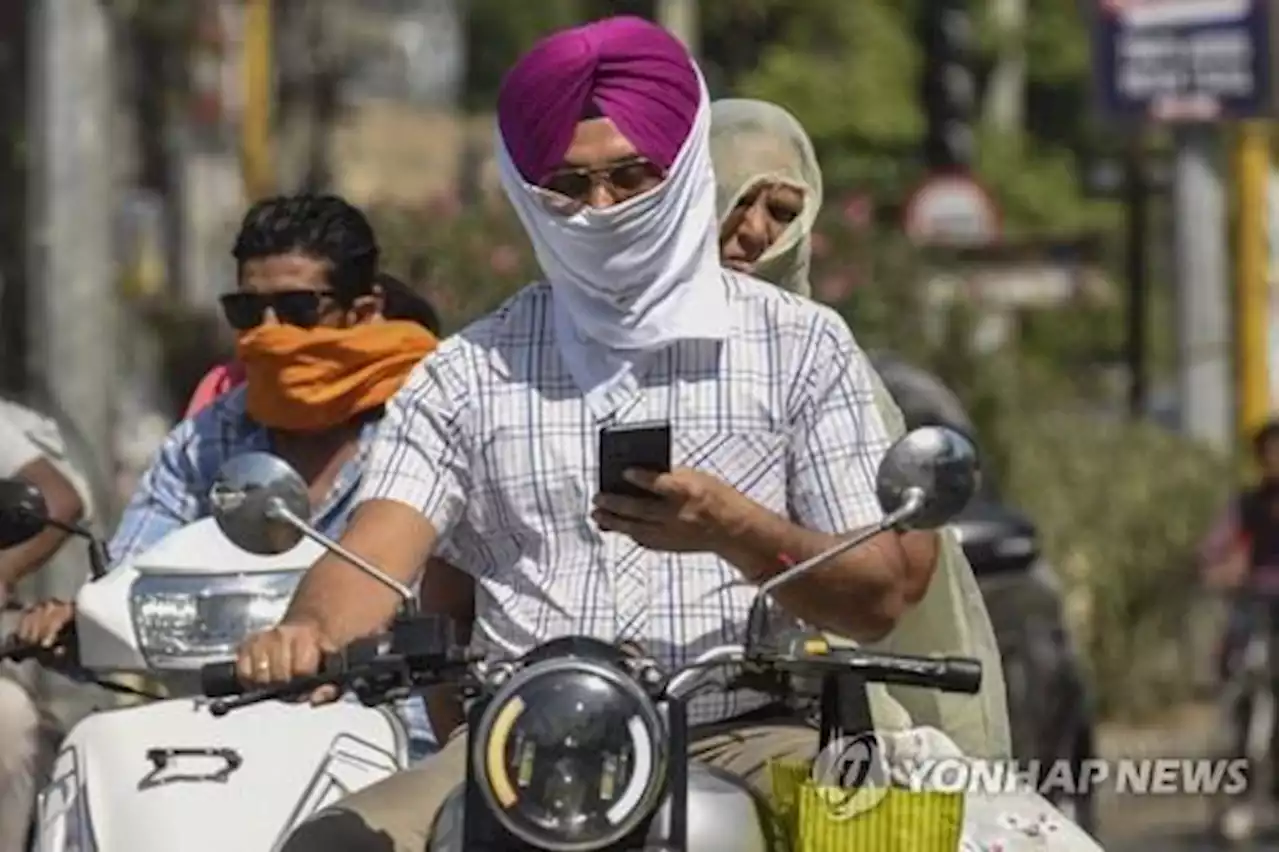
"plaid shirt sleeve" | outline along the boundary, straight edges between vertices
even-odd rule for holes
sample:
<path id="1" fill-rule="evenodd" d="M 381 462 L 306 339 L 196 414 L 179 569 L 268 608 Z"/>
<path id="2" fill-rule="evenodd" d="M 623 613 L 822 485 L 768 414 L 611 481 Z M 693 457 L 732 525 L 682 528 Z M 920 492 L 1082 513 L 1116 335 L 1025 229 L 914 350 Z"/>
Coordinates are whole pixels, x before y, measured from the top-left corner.
<path id="1" fill-rule="evenodd" d="M 169 433 L 148 470 L 141 477 L 108 547 L 108 553 L 113 567 L 143 552 L 173 530 L 193 522 L 202 516 L 200 495 L 201 481 L 196 462 L 201 437 L 197 430 L 197 424 L 206 422 L 202 419 L 189 419 L 183 421 Z"/>
<path id="2" fill-rule="evenodd" d="M 792 403 L 792 429 L 788 454 L 788 505 L 793 522 L 812 530 L 836 534 L 877 523 L 883 516 L 876 496 L 875 483 L 878 466 L 890 444 L 887 429 L 876 408 L 869 361 L 854 340 L 846 324 L 834 312 L 824 308 L 817 313 L 802 343 Z"/>
<path id="3" fill-rule="evenodd" d="M 466 365 L 467 352 L 456 338 L 419 364 L 399 392 L 389 401 L 370 452 L 357 503 L 372 500 L 394 500 L 419 510 L 432 524 L 439 539 L 445 539 L 462 514 L 470 488 L 469 454 L 464 426 L 469 413 Z"/>

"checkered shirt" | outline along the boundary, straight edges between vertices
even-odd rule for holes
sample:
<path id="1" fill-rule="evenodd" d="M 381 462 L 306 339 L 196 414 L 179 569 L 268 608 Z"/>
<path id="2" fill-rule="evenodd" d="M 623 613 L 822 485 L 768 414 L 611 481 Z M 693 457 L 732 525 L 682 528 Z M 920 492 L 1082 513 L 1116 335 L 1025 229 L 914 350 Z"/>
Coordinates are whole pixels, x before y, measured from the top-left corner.
<path id="1" fill-rule="evenodd" d="M 476 579 L 477 643 L 489 654 L 519 653 L 555 637 L 573 634 L 638 643 L 667 667 L 675 667 L 716 645 L 741 642 L 754 590 L 734 567 L 713 554 L 649 552 L 621 534 L 601 532 L 589 519 L 598 476 L 598 430 L 605 424 L 663 420 L 672 424 L 672 464 L 712 473 L 755 501 L 807 528 L 834 533 L 874 523 L 881 517 L 874 490 L 875 472 L 890 440 L 873 404 L 869 364 L 842 320 L 827 308 L 749 277 L 724 272 L 733 332 L 723 342 L 684 340 L 657 352 L 612 391 L 607 418 L 587 407 L 556 346 L 550 286 L 531 284 L 494 312 L 448 340 L 417 368 L 390 404 L 372 448 L 359 499 L 393 499 L 421 510 L 441 535 L 437 553 Z M 719 689 L 690 703 L 690 721 L 700 724 L 730 717 L 765 704 L 763 696 Z"/>

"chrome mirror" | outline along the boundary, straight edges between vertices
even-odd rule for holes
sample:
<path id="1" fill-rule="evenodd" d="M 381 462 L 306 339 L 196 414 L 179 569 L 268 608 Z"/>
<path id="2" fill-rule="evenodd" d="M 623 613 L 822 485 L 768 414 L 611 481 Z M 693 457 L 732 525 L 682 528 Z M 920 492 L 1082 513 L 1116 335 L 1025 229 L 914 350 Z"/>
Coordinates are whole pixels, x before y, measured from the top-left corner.
<path id="1" fill-rule="evenodd" d="M 882 511 L 895 518 L 895 527 L 911 529 L 932 529 L 943 525 L 962 511 L 976 493 L 980 477 L 977 450 L 973 443 L 958 431 L 943 426 L 929 426 L 913 430 L 902 437 L 888 450 L 878 470 L 876 488 Z"/>
<path id="2" fill-rule="evenodd" d="M 305 483 L 300 475 L 284 461 L 268 453 L 256 452 L 233 457 L 222 466 L 209 493 L 209 499 L 218 527 L 236 547 L 257 555 L 275 555 L 287 552 L 297 545 L 305 534 L 299 527 L 310 514 L 310 503 Z"/>
<path id="3" fill-rule="evenodd" d="M 309 526 L 310 503 L 305 482 L 286 462 L 268 453 L 256 452 L 235 457 L 222 465 L 209 496 L 217 524 L 226 537 L 239 548 L 258 555 L 274 555 L 286 552 L 296 546 L 303 537 L 310 539 L 395 592 L 407 610 L 414 611 L 416 603 L 413 591 L 365 559 Z"/>
<path id="4" fill-rule="evenodd" d="M 880 522 L 857 532 L 823 552 L 790 567 L 762 583 L 749 613 L 747 634 L 749 646 L 763 637 L 766 630 L 766 599 L 778 588 L 886 531 L 908 529 L 932 529 L 946 523 L 964 508 L 978 488 L 977 449 L 963 434 L 949 428 L 932 426 L 913 430 L 902 437 L 888 450 L 878 470 L 876 487 L 878 500 L 885 515 Z"/>

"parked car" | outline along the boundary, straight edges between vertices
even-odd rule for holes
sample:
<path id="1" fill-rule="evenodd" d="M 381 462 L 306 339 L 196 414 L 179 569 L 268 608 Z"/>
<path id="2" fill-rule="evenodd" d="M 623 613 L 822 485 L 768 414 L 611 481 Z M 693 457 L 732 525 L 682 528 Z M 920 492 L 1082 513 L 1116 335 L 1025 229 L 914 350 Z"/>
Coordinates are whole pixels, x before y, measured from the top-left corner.
<path id="1" fill-rule="evenodd" d="M 1014 757 L 1025 764 L 1035 764 L 1047 773 L 1055 760 L 1073 763 L 1071 778 L 1080 780 L 1082 762 L 1093 757 L 1095 720 L 1091 694 L 1079 656 L 1064 621 L 1062 588 L 1042 553 L 1034 522 L 1001 499 L 998 483 L 987 477 L 978 496 L 952 524 L 977 578 L 991 618 L 1004 669 Z M 936 377 L 901 360 L 883 356 L 872 359 L 888 389 L 903 410 L 908 429 L 926 425 L 946 425 L 977 438 L 976 431 L 960 400 Z M 1066 814 L 1091 834 L 1096 828 L 1096 813 L 1092 791 L 1058 784 L 1044 792 Z"/>

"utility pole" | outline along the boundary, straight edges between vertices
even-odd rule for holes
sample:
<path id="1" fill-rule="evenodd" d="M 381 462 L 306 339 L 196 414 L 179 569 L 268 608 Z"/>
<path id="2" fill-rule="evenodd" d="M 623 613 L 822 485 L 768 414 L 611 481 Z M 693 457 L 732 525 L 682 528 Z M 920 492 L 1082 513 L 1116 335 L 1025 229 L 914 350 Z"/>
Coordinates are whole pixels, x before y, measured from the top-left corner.
<path id="1" fill-rule="evenodd" d="M 1226 213 L 1222 181 L 1216 161 L 1218 128 L 1207 124 L 1190 124 L 1177 127 L 1173 184 L 1175 281 L 1177 298 L 1178 364 L 1182 428 L 1188 435 L 1224 451 L 1232 445 L 1232 356 L 1230 312 L 1231 301 L 1227 281 Z"/>
<path id="2" fill-rule="evenodd" d="M 112 227 L 114 219 L 113 84 L 111 29 L 104 3 L 95 0 L 32 3 L 29 114 L 31 164 L 28 185 L 28 367 L 31 389 L 48 398 L 84 439 L 98 470 L 84 472 L 87 480 L 114 479 L 114 400 L 120 384 L 116 358 L 120 340 Z M 35 575 L 33 595 L 71 599 L 87 574 L 84 560 L 60 559 Z M 75 696 L 42 675 L 37 688 L 52 703 L 85 711 L 86 696 Z M 113 506 L 94 506 L 99 518 L 110 522 Z"/>
<path id="3" fill-rule="evenodd" d="M 1025 44 L 1025 33 L 1027 13 L 1027 0 L 993 0 L 990 13 L 1000 40 L 1000 49 L 986 87 L 984 101 L 986 122 L 993 128 L 1004 133 L 1017 133 L 1022 127 L 1024 122 L 1027 62 Z"/>
<path id="4" fill-rule="evenodd" d="M 243 74 L 244 96 L 241 134 L 241 154 L 246 198 L 251 202 L 270 194 L 276 187 L 272 119 L 274 80 L 272 43 L 273 37 L 272 0 L 246 0 L 243 35 Z"/>
<path id="5" fill-rule="evenodd" d="M 693 56 L 698 57 L 700 50 L 699 5 L 698 0 L 657 0 L 657 21 L 682 41 Z"/>
<path id="6" fill-rule="evenodd" d="M 1126 340 L 1129 375 L 1129 414 L 1138 421 L 1146 415 L 1149 387 L 1148 326 L 1149 292 L 1148 253 L 1149 188 L 1146 174 L 1145 137 L 1142 127 L 1133 129 L 1125 159 L 1125 204 L 1127 212 L 1125 260 L 1128 296 L 1126 310 Z"/>
<path id="7" fill-rule="evenodd" d="M 1269 352 L 1271 325 L 1275 320 L 1274 308 L 1270 303 L 1268 240 L 1276 237 L 1267 231 L 1275 225 L 1268 222 L 1268 189 L 1271 178 L 1268 131 L 1257 121 L 1241 124 L 1236 142 L 1235 171 L 1239 209 L 1237 228 L 1236 302 L 1237 426 L 1246 436 L 1275 412 Z"/>
<path id="8" fill-rule="evenodd" d="M 976 145 L 973 123 L 976 103 L 976 86 L 973 73 L 974 47 L 974 29 L 966 0 L 929 0 L 923 5 L 919 36 L 925 57 L 921 92 L 926 124 L 923 155 L 929 172 L 968 172 L 972 166 Z"/>
<path id="9" fill-rule="evenodd" d="M 115 367 L 118 337 L 117 293 L 113 233 L 114 209 L 113 100 L 110 26 L 103 3 L 92 0 L 79 3 L 34 3 L 29 124 L 32 138 L 29 204 L 28 321 L 31 330 L 28 366 L 31 385 L 69 416 L 96 454 L 94 462 L 102 472 L 112 471 L 114 394 L 119 383 Z"/>

